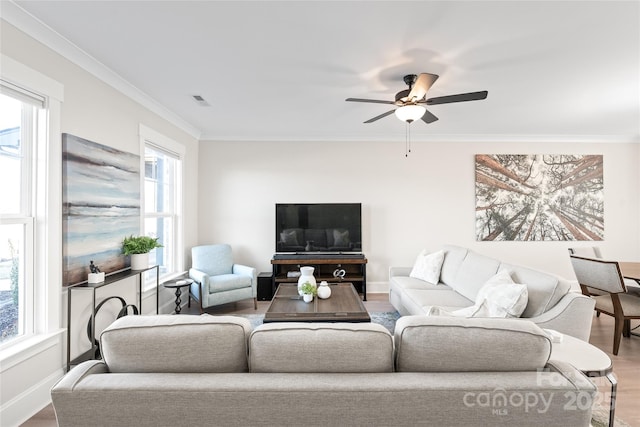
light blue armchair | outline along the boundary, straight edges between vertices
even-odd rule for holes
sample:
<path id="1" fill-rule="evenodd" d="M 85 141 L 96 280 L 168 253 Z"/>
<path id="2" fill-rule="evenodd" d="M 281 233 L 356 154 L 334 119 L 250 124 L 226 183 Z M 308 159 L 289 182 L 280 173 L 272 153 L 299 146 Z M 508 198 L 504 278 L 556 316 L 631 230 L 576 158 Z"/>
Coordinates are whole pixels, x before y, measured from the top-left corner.
<path id="1" fill-rule="evenodd" d="M 238 301 L 243 299 L 254 298 L 254 308 L 257 309 L 257 274 L 255 268 L 233 263 L 231 245 L 225 244 L 197 246 L 192 248 L 192 267 L 189 271 L 189 276 L 195 281 L 191 286 L 190 290 L 191 296 L 198 300 L 200 307 L 200 312 L 203 313 L 203 309 L 212 306 Z"/>

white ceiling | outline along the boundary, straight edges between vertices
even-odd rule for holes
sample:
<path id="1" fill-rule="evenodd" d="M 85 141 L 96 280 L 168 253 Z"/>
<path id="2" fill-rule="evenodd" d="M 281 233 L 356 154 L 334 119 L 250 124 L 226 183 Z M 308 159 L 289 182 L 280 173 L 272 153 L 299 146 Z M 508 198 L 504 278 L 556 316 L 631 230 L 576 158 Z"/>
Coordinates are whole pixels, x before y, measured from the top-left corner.
<path id="1" fill-rule="evenodd" d="M 395 93 L 406 88 L 402 80 L 404 74 L 427 72 L 441 75 L 426 97 L 489 90 L 487 100 L 431 106 L 429 110 L 441 119 L 429 125 L 419 121 L 411 125 L 412 140 L 511 140 L 640 141 L 640 1 L 632 1 L 283 1 L 51 1 L 15 0 L 16 4 L 189 124 L 201 140 L 405 140 L 405 125 L 392 115 L 368 125 L 361 122 L 391 109 L 387 105 L 344 102 L 347 97 L 393 99 Z M 210 106 L 198 106 L 191 95 L 202 95 Z"/>

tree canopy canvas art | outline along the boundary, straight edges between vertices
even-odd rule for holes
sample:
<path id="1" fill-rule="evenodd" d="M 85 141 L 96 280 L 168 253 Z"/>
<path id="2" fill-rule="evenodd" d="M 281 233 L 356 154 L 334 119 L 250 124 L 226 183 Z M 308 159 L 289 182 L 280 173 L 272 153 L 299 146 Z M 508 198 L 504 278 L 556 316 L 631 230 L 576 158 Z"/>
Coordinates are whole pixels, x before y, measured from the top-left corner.
<path id="1" fill-rule="evenodd" d="M 475 158 L 476 186 L 476 241 L 598 241 L 604 239 L 604 202 L 603 155 L 497 155 L 478 154 Z"/>
<path id="2" fill-rule="evenodd" d="M 63 284 L 67 286 L 86 281 L 91 261 L 105 273 L 115 272 L 127 268 L 127 259 L 122 253 L 122 244 L 124 237 L 140 232 L 140 156 L 122 151 L 68 134 L 63 135 Z"/>

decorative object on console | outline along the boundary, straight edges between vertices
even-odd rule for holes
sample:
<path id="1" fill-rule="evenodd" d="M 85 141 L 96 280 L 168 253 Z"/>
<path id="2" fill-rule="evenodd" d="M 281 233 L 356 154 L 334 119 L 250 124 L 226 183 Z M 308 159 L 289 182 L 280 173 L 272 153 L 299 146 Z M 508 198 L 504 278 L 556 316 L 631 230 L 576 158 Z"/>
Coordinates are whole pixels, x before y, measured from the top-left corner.
<path id="1" fill-rule="evenodd" d="M 122 243 L 122 253 L 131 257 L 131 266 L 132 270 L 141 270 L 147 268 L 149 265 L 149 252 L 156 248 L 162 247 L 157 238 L 155 238 L 148 236 L 132 236 L 125 237 Z"/>
<path id="2" fill-rule="evenodd" d="M 345 278 L 346 272 L 345 270 L 341 268 L 338 268 L 333 271 L 333 277 L 338 279 L 341 280 Z"/>
<path id="3" fill-rule="evenodd" d="M 122 151 L 65 133 L 62 136 L 62 182 L 63 268 L 63 287 L 81 283 L 87 279 L 87 265 L 91 259 L 101 266 L 102 271 L 108 274 L 125 269 L 128 265 L 126 257 L 121 254 L 121 235 L 139 233 L 140 221 L 140 156 Z"/>
<path id="4" fill-rule="evenodd" d="M 94 263 L 92 259 L 90 262 L 89 268 L 90 272 L 88 275 L 88 283 L 99 283 L 104 281 L 105 277 L 105 273 L 100 271 L 100 269 Z"/>
<path id="5" fill-rule="evenodd" d="M 328 299 L 331 295 L 331 289 L 326 281 L 322 281 L 317 289 L 317 294 L 320 299 Z"/>
<path id="6" fill-rule="evenodd" d="M 476 241 L 586 241 L 603 241 L 604 224 L 603 155 L 482 155 L 475 156 L 476 196 Z"/>
<path id="7" fill-rule="evenodd" d="M 298 280 L 298 290 L 300 295 L 303 295 L 302 289 L 305 284 L 309 284 L 315 288 L 317 284 L 315 277 L 313 275 L 315 268 L 308 266 L 304 266 L 299 269 L 301 274 Z"/>

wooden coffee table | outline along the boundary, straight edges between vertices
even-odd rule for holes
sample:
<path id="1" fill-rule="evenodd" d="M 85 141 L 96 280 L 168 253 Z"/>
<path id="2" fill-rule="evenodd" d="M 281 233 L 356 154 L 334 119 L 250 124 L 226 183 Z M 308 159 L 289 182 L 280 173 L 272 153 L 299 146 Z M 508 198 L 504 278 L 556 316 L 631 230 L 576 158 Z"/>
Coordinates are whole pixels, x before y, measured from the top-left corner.
<path id="1" fill-rule="evenodd" d="M 370 317 L 353 285 L 349 283 L 344 282 L 336 284 L 330 284 L 332 293 L 330 298 L 324 299 L 315 298 L 311 303 L 305 303 L 298 294 L 297 284 L 283 283 L 279 285 L 267 310 L 264 317 L 264 323 L 275 322 L 371 322 Z"/>

